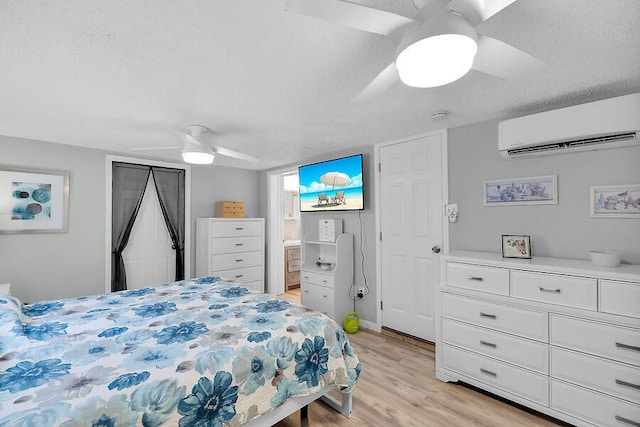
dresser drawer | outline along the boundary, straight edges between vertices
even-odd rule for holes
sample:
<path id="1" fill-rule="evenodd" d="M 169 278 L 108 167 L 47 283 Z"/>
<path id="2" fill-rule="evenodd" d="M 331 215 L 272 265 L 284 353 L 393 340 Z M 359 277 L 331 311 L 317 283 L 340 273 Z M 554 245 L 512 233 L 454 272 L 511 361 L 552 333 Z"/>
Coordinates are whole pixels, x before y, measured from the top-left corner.
<path id="1" fill-rule="evenodd" d="M 548 348 L 545 344 L 482 328 L 446 319 L 442 319 L 442 342 L 453 344 L 495 358 L 546 374 L 548 373 Z"/>
<path id="2" fill-rule="evenodd" d="M 306 270 L 301 270 L 300 277 L 301 282 L 309 282 L 309 283 L 332 288 L 334 287 L 334 279 L 332 275 L 327 275 Z"/>
<path id="3" fill-rule="evenodd" d="M 233 237 L 217 238 L 212 241 L 211 251 L 213 254 L 226 253 L 231 253 L 253 251 L 261 251 L 263 243 L 261 236 L 255 236 L 251 237 Z"/>
<path id="4" fill-rule="evenodd" d="M 314 285 L 309 283 L 301 282 L 301 303 L 315 310 L 325 314 L 332 318 L 334 317 L 333 307 L 334 289 L 322 286 Z"/>
<path id="5" fill-rule="evenodd" d="M 549 394 L 548 377 L 504 363 L 444 344 L 442 347 L 444 367 L 477 380 L 530 400 L 545 406 L 549 405 Z"/>
<path id="6" fill-rule="evenodd" d="M 576 318 L 551 314 L 551 328 L 550 344 L 569 348 L 612 359 L 640 366 L 640 329 L 636 329 L 585 320 Z"/>
<path id="7" fill-rule="evenodd" d="M 287 281 L 289 285 L 295 285 L 300 283 L 300 274 L 299 270 L 294 272 L 288 272 L 286 276 L 287 277 Z"/>
<path id="8" fill-rule="evenodd" d="M 597 280 L 593 278 L 586 278 L 542 273 L 519 271 L 511 271 L 511 296 L 531 300 L 597 311 Z"/>
<path id="9" fill-rule="evenodd" d="M 640 425 L 640 406 L 598 393 L 593 392 L 583 388 L 565 383 L 557 380 L 551 380 L 551 408 L 602 427 L 631 427 Z"/>
<path id="10" fill-rule="evenodd" d="M 534 311 L 492 303 L 471 298 L 443 293 L 442 298 L 442 316 L 483 326 L 493 329 L 518 335 L 540 341 L 547 342 L 548 334 L 548 313 Z"/>
<path id="11" fill-rule="evenodd" d="M 264 292 L 264 281 L 262 280 L 254 280 L 256 281 L 245 282 L 241 283 L 244 284 L 242 285 L 249 288 L 260 292 Z"/>
<path id="12" fill-rule="evenodd" d="M 300 260 L 296 259 L 295 260 L 291 260 L 287 261 L 287 270 L 288 272 L 299 271 L 300 269 Z"/>
<path id="13" fill-rule="evenodd" d="M 551 347 L 551 375 L 556 378 L 561 379 L 619 397 L 640 404 L 640 369 L 627 365 L 567 350 Z"/>
<path id="14" fill-rule="evenodd" d="M 600 305 L 599 310 L 602 312 L 640 318 L 640 283 L 629 283 L 616 281 L 600 280 Z"/>
<path id="15" fill-rule="evenodd" d="M 504 268 L 482 266 L 453 262 L 446 262 L 446 285 L 470 289 L 485 292 L 504 295 L 509 295 L 509 270 Z"/>
<path id="16" fill-rule="evenodd" d="M 258 280 L 263 280 L 262 266 L 257 266 L 255 267 L 250 267 L 237 269 L 219 270 L 212 271 L 211 274 L 213 276 L 218 276 L 224 279 L 231 280 L 239 282 L 248 282 Z"/>
<path id="17" fill-rule="evenodd" d="M 255 236 L 262 236 L 262 222 L 254 221 L 215 221 L 211 223 L 211 237 L 232 237 Z"/>
<path id="18" fill-rule="evenodd" d="M 294 247 L 288 247 L 286 253 L 287 251 L 287 259 L 288 261 L 295 260 L 299 260 L 300 258 L 300 248 L 301 247 L 298 246 Z"/>
<path id="19" fill-rule="evenodd" d="M 233 253 L 217 254 L 211 256 L 211 265 L 213 270 L 218 270 L 234 268 L 239 268 L 251 266 L 257 266 L 262 265 L 263 260 L 261 251 L 253 251 L 255 252 Z"/>

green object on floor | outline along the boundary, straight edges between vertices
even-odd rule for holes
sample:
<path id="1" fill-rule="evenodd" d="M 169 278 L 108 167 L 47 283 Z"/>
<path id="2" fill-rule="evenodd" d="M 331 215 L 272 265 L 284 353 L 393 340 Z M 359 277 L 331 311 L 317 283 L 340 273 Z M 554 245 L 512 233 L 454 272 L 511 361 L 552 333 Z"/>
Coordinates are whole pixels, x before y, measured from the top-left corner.
<path id="1" fill-rule="evenodd" d="M 357 332 L 359 328 L 359 314 L 356 312 L 351 312 L 346 314 L 345 314 L 343 323 L 344 325 L 344 330 L 348 333 L 353 334 Z"/>

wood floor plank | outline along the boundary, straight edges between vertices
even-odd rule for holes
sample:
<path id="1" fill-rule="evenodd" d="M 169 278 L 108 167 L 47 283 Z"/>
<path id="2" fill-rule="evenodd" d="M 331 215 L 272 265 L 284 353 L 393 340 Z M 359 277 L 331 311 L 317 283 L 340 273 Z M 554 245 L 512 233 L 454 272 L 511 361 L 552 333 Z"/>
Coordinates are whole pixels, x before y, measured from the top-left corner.
<path id="1" fill-rule="evenodd" d="M 362 375 L 353 393 L 353 419 L 347 419 L 322 402 L 313 402 L 309 408 L 309 427 L 383 426 L 424 427 L 454 426 L 459 427 L 550 427 L 567 424 L 529 412 L 465 386 L 441 382 L 435 378 L 435 356 L 433 352 L 362 328 L 358 333 L 349 336 L 357 352 L 363 367 Z M 301 425 L 297 412 L 278 423 L 276 427 L 297 427 Z"/>

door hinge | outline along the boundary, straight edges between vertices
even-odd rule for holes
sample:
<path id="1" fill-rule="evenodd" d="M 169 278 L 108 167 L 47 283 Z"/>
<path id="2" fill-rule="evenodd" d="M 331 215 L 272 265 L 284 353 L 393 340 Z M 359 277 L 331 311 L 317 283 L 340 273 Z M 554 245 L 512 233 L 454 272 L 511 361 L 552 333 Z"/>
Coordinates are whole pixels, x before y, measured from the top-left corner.
<path id="1" fill-rule="evenodd" d="M 380 304 L 380 310 L 383 310 L 383 302 L 381 299 Z"/>

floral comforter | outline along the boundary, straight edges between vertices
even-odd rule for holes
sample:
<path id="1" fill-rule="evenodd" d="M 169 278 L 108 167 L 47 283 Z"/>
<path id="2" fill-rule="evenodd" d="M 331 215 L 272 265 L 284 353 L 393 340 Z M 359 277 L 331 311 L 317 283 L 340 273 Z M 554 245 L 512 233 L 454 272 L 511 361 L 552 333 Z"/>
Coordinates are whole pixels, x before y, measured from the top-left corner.
<path id="1" fill-rule="evenodd" d="M 0 295 L 0 426 L 239 426 L 277 407 L 291 397 L 309 395 L 328 385 L 338 385 L 347 393 L 355 384 L 362 368 L 343 330 L 329 318 L 308 308 L 263 294 L 251 293 L 247 288 L 215 278 L 202 278 L 147 288 L 89 297 L 42 302 L 24 306 L 19 300 L 7 295 Z"/>

